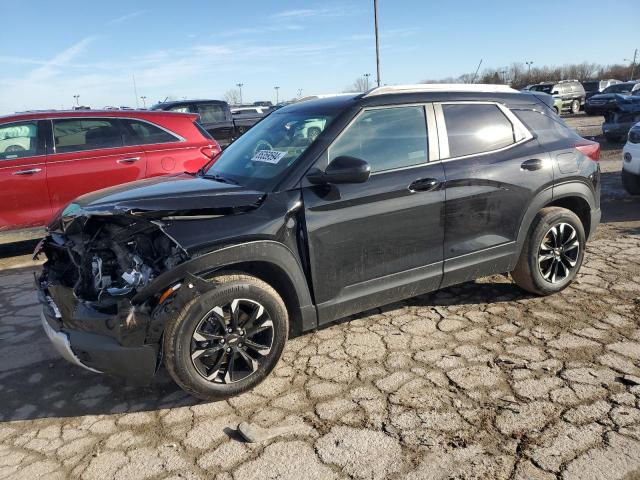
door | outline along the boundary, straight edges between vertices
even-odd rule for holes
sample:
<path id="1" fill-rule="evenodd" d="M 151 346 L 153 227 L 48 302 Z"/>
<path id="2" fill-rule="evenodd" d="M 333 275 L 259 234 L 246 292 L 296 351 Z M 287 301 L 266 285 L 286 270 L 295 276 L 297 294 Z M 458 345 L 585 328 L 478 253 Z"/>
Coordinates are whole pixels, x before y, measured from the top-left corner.
<path id="1" fill-rule="evenodd" d="M 230 111 L 221 104 L 206 103 L 196 105 L 197 112 L 200 116 L 200 123 L 212 136 L 219 144 L 221 148 L 225 148 L 233 141 L 233 122 L 230 115 Z"/>
<path id="2" fill-rule="evenodd" d="M 446 189 L 443 287 L 489 274 L 506 272 L 514 258 L 516 240 L 521 220 L 531 200 L 536 193 L 552 185 L 553 171 L 547 154 L 515 115 L 505 107 L 494 103 L 470 102 L 436 104 L 435 108 L 440 142 L 440 151 L 446 175 Z"/>
<path id="3" fill-rule="evenodd" d="M 41 129 L 42 123 L 35 120 L 7 123 L 0 125 L 0 230 L 4 230 L 40 226 L 46 224 L 52 214 L 46 182 L 45 144 Z"/>
<path id="4" fill-rule="evenodd" d="M 53 210 L 59 209 L 80 195 L 100 189 L 140 179 L 145 178 L 146 160 L 142 146 L 124 146 L 124 131 L 117 118 L 64 118 L 52 120 L 54 148 L 47 160 L 47 181 Z"/>
<path id="5" fill-rule="evenodd" d="M 357 157 L 370 163 L 372 174 L 366 183 L 322 186 L 303 185 L 303 196 L 311 275 L 320 324 L 360 311 L 438 288 L 441 279 L 444 235 L 443 220 L 444 191 L 441 187 L 444 181 L 443 165 L 437 162 L 429 164 L 429 145 L 436 147 L 428 138 L 424 105 L 366 109 L 361 112 L 330 147 L 318 166 L 322 168 L 339 156 Z"/>

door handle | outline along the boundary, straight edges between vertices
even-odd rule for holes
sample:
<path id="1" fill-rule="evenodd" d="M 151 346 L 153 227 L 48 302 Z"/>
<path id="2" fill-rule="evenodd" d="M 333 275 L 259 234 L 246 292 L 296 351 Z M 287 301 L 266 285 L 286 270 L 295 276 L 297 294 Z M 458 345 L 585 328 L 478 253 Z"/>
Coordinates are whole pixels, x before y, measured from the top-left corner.
<path id="1" fill-rule="evenodd" d="M 424 179 L 419 179 L 411 183 L 408 188 L 412 192 L 426 192 L 431 191 L 435 189 L 442 183 L 438 180 L 433 178 L 426 178 Z"/>
<path id="2" fill-rule="evenodd" d="M 117 160 L 117 163 L 122 164 L 132 164 L 140 160 L 140 157 L 130 157 L 132 158 L 128 158 Z"/>
<path id="3" fill-rule="evenodd" d="M 33 175 L 33 174 L 41 172 L 43 170 L 40 168 L 34 168 L 32 169 L 22 170 L 14 172 L 13 175 Z"/>
<path id="4" fill-rule="evenodd" d="M 528 171 L 533 171 L 542 169 L 544 165 L 543 166 L 543 161 L 540 159 L 530 159 L 528 160 L 527 160 L 521 164 L 521 169 Z"/>

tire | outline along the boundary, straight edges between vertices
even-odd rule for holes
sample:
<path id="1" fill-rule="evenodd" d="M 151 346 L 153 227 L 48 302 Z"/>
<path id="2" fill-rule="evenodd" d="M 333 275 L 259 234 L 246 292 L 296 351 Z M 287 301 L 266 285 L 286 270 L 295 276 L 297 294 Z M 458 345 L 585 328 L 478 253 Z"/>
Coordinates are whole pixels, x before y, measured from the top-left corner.
<path id="1" fill-rule="evenodd" d="M 619 143 L 623 141 L 623 136 L 614 134 L 605 134 L 605 139 L 610 143 Z"/>
<path id="2" fill-rule="evenodd" d="M 623 169 L 622 172 L 622 183 L 625 190 L 631 195 L 640 195 L 640 176 L 630 173 Z"/>
<path id="3" fill-rule="evenodd" d="M 554 106 L 553 109 L 557 115 L 561 115 L 559 114 L 561 113 L 559 108 Z"/>
<path id="4" fill-rule="evenodd" d="M 202 400 L 220 400 L 245 392 L 262 382 L 275 366 L 280 358 L 287 339 L 289 328 L 288 314 L 282 298 L 269 284 L 253 276 L 233 273 L 214 277 L 211 281 L 216 284 L 215 288 L 201 295 L 186 305 L 179 314 L 166 324 L 163 341 L 165 366 L 173 379 L 183 390 Z M 230 332 L 222 326 L 230 327 L 233 317 L 234 301 L 235 305 L 237 327 L 242 327 Z M 257 345 L 263 349 L 252 348 Z"/>
<path id="5" fill-rule="evenodd" d="M 585 108 L 585 114 L 589 116 L 593 116 L 594 114 L 594 112 L 592 110 Z"/>
<path id="6" fill-rule="evenodd" d="M 577 100 L 573 100 L 571 103 L 571 107 L 570 107 L 572 115 L 573 114 L 578 114 L 580 110 L 580 102 Z"/>
<path id="7" fill-rule="evenodd" d="M 543 296 L 552 294 L 562 290 L 572 283 L 583 261 L 586 239 L 584 228 L 580 219 L 572 212 L 566 209 L 558 207 L 548 207 L 541 210 L 534 219 L 515 268 L 511 273 L 512 278 L 519 287 L 529 292 Z M 555 237 L 565 241 L 558 244 L 565 246 L 563 250 L 548 248 L 550 244 L 554 246 L 552 230 L 554 227 L 557 233 L 564 233 Z M 557 274 L 553 274 L 554 262 L 561 262 L 562 266 L 557 267 Z M 571 229 L 575 233 L 575 237 L 571 238 Z M 542 256 L 550 258 L 541 261 Z M 550 270 L 551 274 L 545 276 Z M 572 246 L 577 242 L 577 247 Z"/>

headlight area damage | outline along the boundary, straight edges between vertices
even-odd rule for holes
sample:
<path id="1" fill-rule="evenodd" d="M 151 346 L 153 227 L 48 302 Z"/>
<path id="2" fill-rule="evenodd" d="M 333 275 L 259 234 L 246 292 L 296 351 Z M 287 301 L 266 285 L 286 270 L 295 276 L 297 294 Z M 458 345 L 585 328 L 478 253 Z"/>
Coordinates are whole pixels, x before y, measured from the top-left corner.
<path id="1" fill-rule="evenodd" d="M 189 255 L 178 244 L 162 231 L 162 222 L 128 212 L 115 214 L 77 214 L 61 218 L 50 227 L 50 233 L 38 246 L 34 255 L 46 254 L 47 260 L 36 282 L 43 308 L 43 320 L 47 334 L 63 356 L 92 370 L 122 376 L 139 383 L 149 381 L 160 362 L 159 343 L 162 327 L 151 328 L 153 318 L 167 313 L 181 284 L 174 284 L 165 291 L 149 296 L 139 303 L 133 301 L 134 295 L 164 272 L 189 259 Z"/>

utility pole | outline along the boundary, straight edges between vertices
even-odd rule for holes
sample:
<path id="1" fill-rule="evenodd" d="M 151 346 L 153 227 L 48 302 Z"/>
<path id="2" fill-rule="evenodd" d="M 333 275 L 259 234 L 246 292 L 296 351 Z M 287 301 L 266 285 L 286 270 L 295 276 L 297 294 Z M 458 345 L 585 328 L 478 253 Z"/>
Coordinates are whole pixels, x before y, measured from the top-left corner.
<path id="1" fill-rule="evenodd" d="M 528 67 L 528 75 L 530 78 L 531 68 L 531 67 L 534 62 L 532 61 L 526 61 L 525 63 Z"/>
<path id="2" fill-rule="evenodd" d="M 76 102 L 76 106 L 79 106 L 79 101 L 80 95 L 78 94 L 77 94 L 73 95 L 73 96 Z"/>
<path id="3" fill-rule="evenodd" d="M 146 99 L 147 97 L 143 95 L 143 96 L 139 97 L 142 99 L 143 103 L 143 108 L 146 109 Z"/>
<path id="4" fill-rule="evenodd" d="M 244 84 L 242 83 L 237 83 L 236 85 L 239 89 L 240 105 L 244 104 L 243 103 L 242 98 L 242 88 Z"/>
<path id="5" fill-rule="evenodd" d="M 637 57 L 638 53 L 637 47 L 634 51 L 633 59 L 632 60 L 628 59 L 623 60 L 631 62 L 631 73 L 629 81 L 630 80 L 634 80 L 635 70 Z"/>
<path id="6" fill-rule="evenodd" d="M 279 102 L 279 91 L 280 87 L 279 86 L 275 86 L 274 88 L 276 92 L 276 106 Z"/>
<path id="7" fill-rule="evenodd" d="M 136 109 L 139 108 L 139 104 L 138 100 L 137 89 L 136 85 L 135 76 L 136 75 L 132 74 L 133 83 L 134 93 L 136 105 Z"/>
<path id="8" fill-rule="evenodd" d="M 479 63 L 477 67 L 473 77 L 471 81 L 472 84 L 476 82 L 475 81 L 477 77 L 478 73 L 483 61 L 483 59 L 480 59 Z"/>
<path id="9" fill-rule="evenodd" d="M 378 21 L 378 15 L 377 0 L 374 0 L 374 25 L 375 31 L 376 53 L 376 67 L 377 77 L 376 81 L 379 88 L 381 83 L 380 68 L 379 40 Z"/>
<path id="10" fill-rule="evenodd" d="M 369 81 L 370 73 L 366 73 L 364 74 L 366 85 L 365 91 L 368 91 L 369 89 Z"/>

